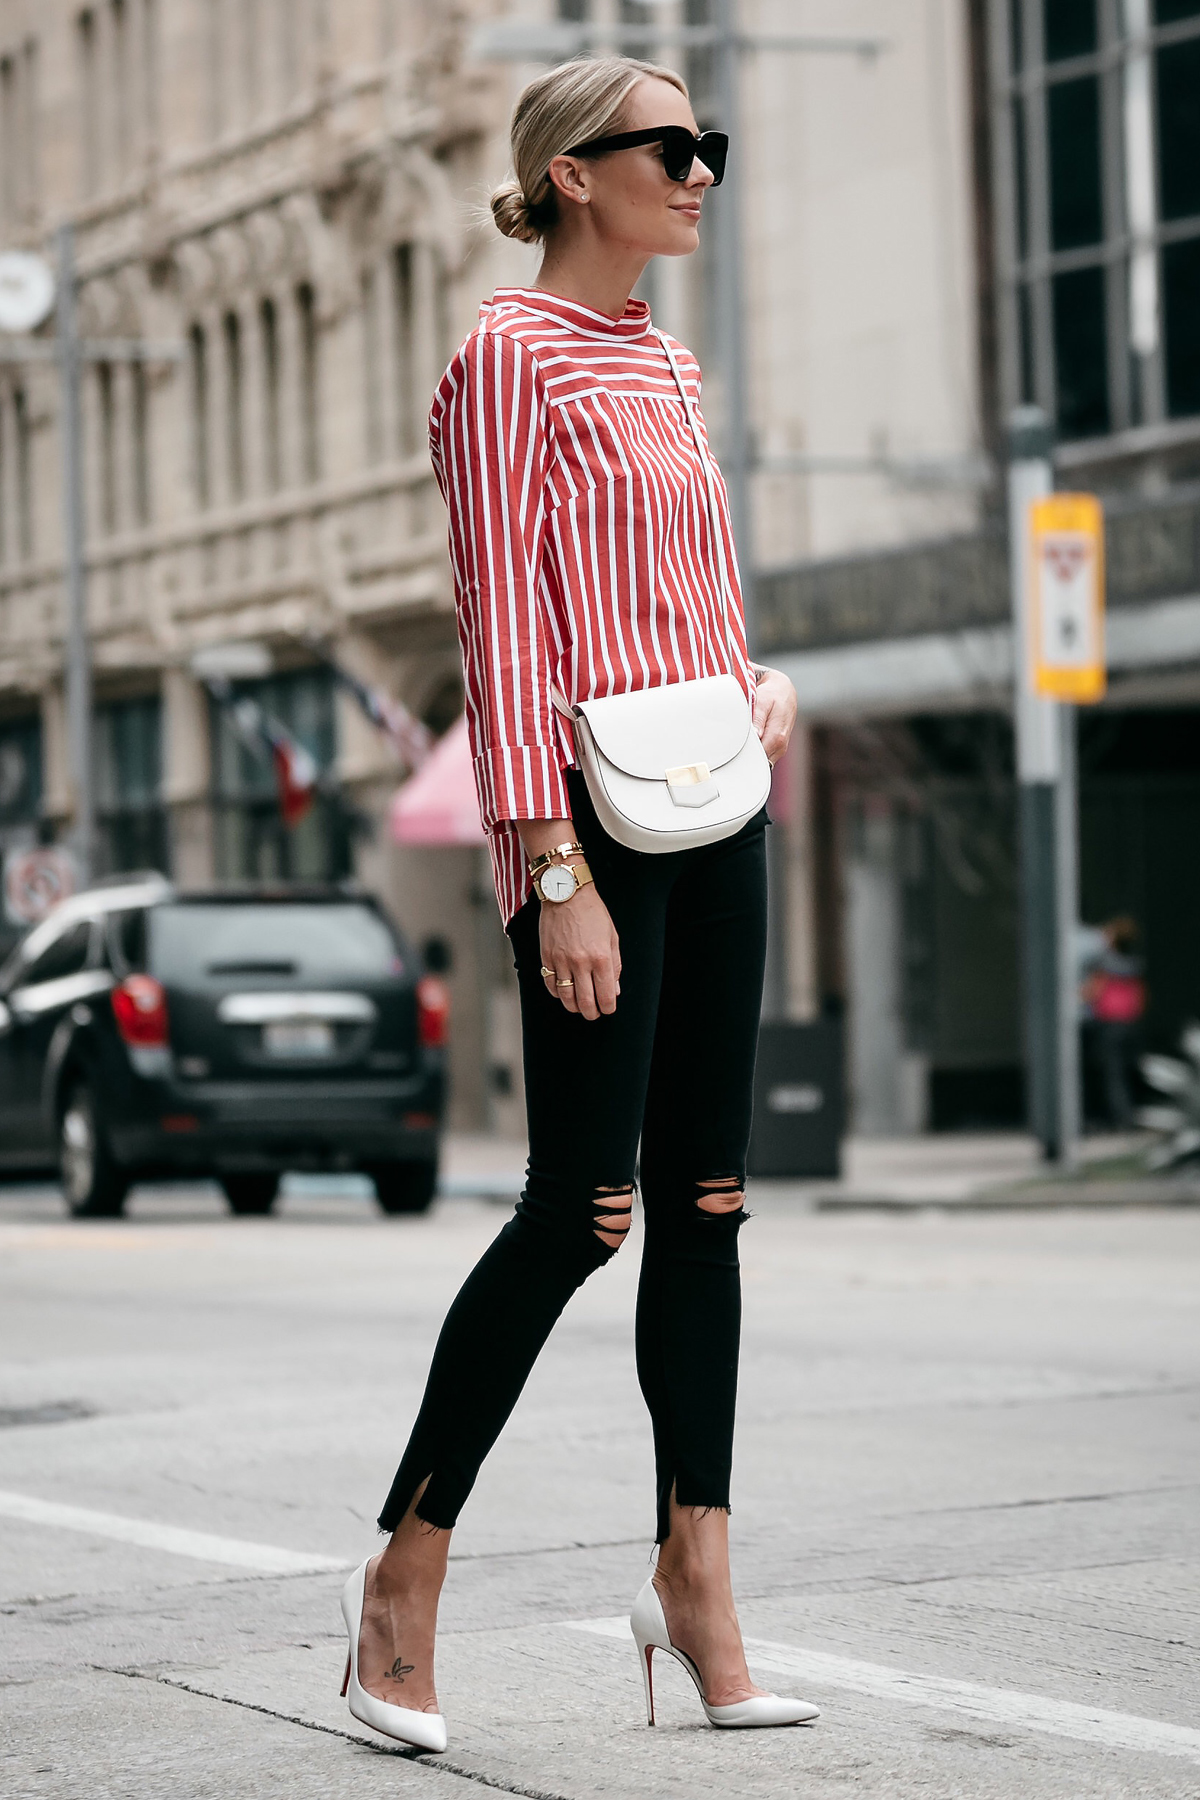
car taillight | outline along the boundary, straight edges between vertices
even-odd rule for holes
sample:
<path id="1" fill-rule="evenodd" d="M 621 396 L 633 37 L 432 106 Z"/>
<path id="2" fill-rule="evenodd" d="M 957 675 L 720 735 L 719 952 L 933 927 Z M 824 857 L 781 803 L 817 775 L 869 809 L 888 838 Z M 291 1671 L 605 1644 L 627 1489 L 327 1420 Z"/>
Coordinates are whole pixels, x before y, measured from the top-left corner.
<path id="1" fill-rule="evenodd" d="M 113 990 L 111 997 L 114 1016 L 120 1036 L 127 1046 L 142 1048 L 165 1048 L 168 1043 L 168 1019 L 165 989 L 157 979 L 143 974 L 133 974 Z"/>
<path id="2" fill-rule="evenodd" d="M 418 1039 L 420 1045 L 425 1048 L 441 1047 L 447 1042 L 450 1002 L 448 985 L 439 976 L 425 975 L 418 981 L 416 990 Z"/>

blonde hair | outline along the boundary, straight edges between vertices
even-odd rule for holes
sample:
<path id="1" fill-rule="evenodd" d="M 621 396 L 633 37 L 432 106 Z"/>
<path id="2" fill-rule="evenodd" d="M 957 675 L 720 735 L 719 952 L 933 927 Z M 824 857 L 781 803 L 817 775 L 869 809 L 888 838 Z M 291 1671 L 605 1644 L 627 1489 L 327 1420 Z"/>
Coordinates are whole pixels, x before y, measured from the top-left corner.
<path id="1" fill-rule="evenodd" d="M 640 60 L 616 55 L 602 58 L 579 58 L 558 66 L 530 82 L 521 93 L 513 113 L 510 136 L 514 176 L 493 191 L 490 202 L 494 222 L 503 235 L 531 244 L 545 239 L 558 221 L 556 195 L 547 170 L 552 159 L 575 146 L 620 130 L 630 93 L 647 76 L 667 81 L 687 97 L 687 85 L 675 70 Z"/>

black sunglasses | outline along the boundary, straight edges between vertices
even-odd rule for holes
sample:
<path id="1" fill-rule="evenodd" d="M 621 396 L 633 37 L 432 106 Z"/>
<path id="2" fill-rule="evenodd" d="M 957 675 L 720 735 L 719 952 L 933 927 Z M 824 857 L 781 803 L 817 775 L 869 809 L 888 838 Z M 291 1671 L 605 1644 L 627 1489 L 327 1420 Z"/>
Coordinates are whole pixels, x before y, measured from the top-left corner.
<path id="1" fill-rule="evenodd" d="M 714 186 L 720 185 L 724 177 L 729 145 L 728 133 L 708 130 L 697 137 L 686 128 L 678 126 L 656 128 L 626 132 L 576 145 L 563 154 L 589 156 L 624 148 L 661 143 L 665 170 L 670 180 L 681 183 L 688 179 L 694 161 L 698 159 L 712 173 Z"/>

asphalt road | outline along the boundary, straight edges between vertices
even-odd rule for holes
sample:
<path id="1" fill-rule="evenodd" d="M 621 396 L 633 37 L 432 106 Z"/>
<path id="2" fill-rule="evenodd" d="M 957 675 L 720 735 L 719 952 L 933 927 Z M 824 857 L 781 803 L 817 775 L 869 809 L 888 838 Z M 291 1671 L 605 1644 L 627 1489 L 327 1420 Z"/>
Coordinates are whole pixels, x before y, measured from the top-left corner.
<path id="1" fill-rule="evenodd" d="M 69 1224 L 50 1190 L 0 1189 L 0 1792 L 13 1797 L 417 1796 L 462 1800 L 488 1790 L 555 1800 L 734 1797 L 1167 1797 L 1200 1795 L 1200 1210 L 830 1217 L 764 1198 L 743 1236 L 747 1307 L 734 1523 L 742 1622 L 765 1684 L 814 1698 L 823 1715 L 812 1729 L 720 1734 L 706 1727 L 682 1672 L 662 1666 L 659 1727 L 645 1727 L 635 1655 L 620 1616 L 647 1573 L 653 1513 L 650 1446 L 631 1356 L 636 1240 L 576 1300 L 553 1340 L 456 1533 L 438 1663 L 450 1751 L 420 1760 L 391 1750 L 352 1722 L 337 1695 L 344 1649 L 337 1603 L 341 1571 L 374 1548 L 373 1518 L 405 1435 L 440 1318 L 461 1277 L 506 1214 L 497 1204 L 448 1200 L 427 1220 L 381 1220 L 363 1197 L 306 1195 L 270 1221 L 228 1219 L 210 1189 L 141 1191 L 123 1223 Z"/>

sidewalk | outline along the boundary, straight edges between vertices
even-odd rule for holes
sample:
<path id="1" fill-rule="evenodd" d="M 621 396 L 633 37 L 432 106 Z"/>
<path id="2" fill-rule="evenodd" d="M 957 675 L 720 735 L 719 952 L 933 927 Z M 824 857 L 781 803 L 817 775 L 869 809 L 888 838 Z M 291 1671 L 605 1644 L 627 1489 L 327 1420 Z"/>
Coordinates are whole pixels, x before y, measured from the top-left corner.
<path id="1" fill-rule="evenodd" d="M 1080 1147 L 1080 1168 L 1065 1176 L 1042 1162 L 1032 1137 L 1013 1133 L 928 1135 L 899 1139 L 848 1139 L 844 1147 L 842 1179 L 834 1181 L 751 1180 L 755 1204 L 799 1206 L 822 1211 L 877 1209 L 903 1211 L 932 1206 L 954 1209 L 1026 1208 L 1054 1206 L 1200 1203 L 1200 1168 L 1177 1176 L 1151 1176 L 1140 1168 L 1140 1151 L 1147 1140 L 1142 1133 L 1089 1136 Z M 508 1204 L 522 1189 L 526 1153 L 524 1144 L 480 1134 L 459 1133 L 446 1138 L 441 1193 L 451 1197 L 480 1196 Z"/>

